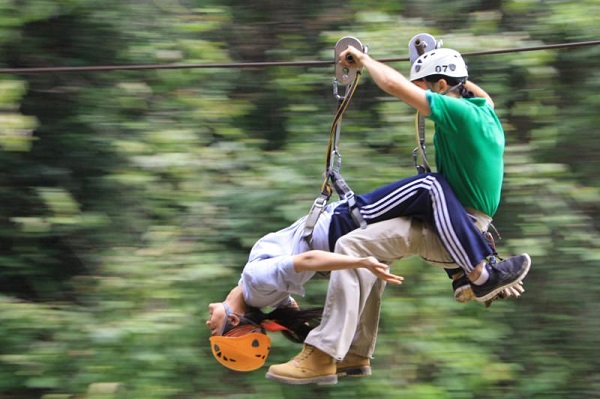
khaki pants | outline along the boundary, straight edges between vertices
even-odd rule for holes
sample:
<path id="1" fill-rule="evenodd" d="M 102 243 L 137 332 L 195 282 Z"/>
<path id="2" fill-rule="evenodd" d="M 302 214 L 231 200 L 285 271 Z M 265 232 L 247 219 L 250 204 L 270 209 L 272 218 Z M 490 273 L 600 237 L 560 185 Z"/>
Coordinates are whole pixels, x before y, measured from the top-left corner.
<path id="1" fill-rule="evenodd" d="M 348 352 L 371 358 L 375 348 L 379 321 L 381 298 L 386 284 L 365 268 L 335 271 L 331 272 L 327 295 L 321 324 L 310 333 L 305 342 L 316 347 L 338 360 L 342 360 Z M 340 238 L 336 244 L 335 252 L 359 257 L 373 256 L 383 262 L 389 263 L 416 254 L 431 263 L 444 268 L 457 268 L 433 230 L 419 221 L 411 218 L 401 217 L 369 225 L 364 229 L 358 229 Z M 482 230 L 486 230 L 491 220 L 487 215 L 475 214 L 476 224 Z"/>

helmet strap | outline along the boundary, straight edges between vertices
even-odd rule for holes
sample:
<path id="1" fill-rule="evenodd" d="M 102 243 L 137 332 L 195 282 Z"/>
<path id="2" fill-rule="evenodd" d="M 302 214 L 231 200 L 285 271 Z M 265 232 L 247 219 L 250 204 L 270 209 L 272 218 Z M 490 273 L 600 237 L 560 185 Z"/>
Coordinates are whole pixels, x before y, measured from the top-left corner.
<path id="1" fill-rule="evenodd" d="M 263 327 L 259 324 L 253 321 L 242 315 L 236 313 L 232 311 L 232 310 L 225 300 L 222 303 L 224 307 L 226 315 L 226 319 L 222 330 L 220 335 L 223 336 L 234 328 L 243 325 L 251 325 L 260 329 L 263 330 Z M 240 319 L 238 325 L 233 325 L 229 320 L 231 315 L 235 315 Z"/>
<path id="2" fill-rule="evenodd" d="M 458 84 L 449 88 L 441 94 L 444 95 L 448 94 L 449 93 L 457 90 L 463 84 L 462 82 Z"/>
<path id="3" fill-rule="evenodd" d="M 458 84 L 449 88 L 443 92 L 442 92 L 438 94 L 445 95 L 456 90 L 465 83 L 462 82 Z M 428 82 L 425 78 L 425 80 L 428 89 L 434 91 L 433 88 L 433 83 Z"/>
<path id="4" fill-rule="evenodd" d="M 226 301 L 223 301 L 222 303 L 224 307 L 226 316 L 225 322 L 224 324 L 220 335 L 222 336 L 228 331 L 235 327 L 235 326 L 231 324 L 230 320 L 230 316 L 235 314 L 235 315 L 239 317 L 241 317 L 240 316 L 234 313 Z"/>

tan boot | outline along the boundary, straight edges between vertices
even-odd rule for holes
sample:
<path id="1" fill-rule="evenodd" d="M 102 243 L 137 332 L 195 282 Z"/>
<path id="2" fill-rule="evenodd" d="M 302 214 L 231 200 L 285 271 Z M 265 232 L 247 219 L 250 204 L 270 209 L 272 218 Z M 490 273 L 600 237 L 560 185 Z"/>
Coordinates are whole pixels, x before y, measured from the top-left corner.
<path id="1" fill-rule="evenodd" d="M 336 366 L 337 372 L 338 377 L 344 376 L 355 377 L 360 377 L 367 376 L 371 375 L 370 358 L 351 353 L 348 353 L 342 361 L 337 362 Z"/>
<path id="2" fill-rule="evenodd" d="M 270 366 L 266 376 L 267 379 L 293 385 L 315 383 L 319 385 L 337 384 L 336 365 L 335 359 L 313 346 L 304 343 L 304 349 L 287 363 Z"/>

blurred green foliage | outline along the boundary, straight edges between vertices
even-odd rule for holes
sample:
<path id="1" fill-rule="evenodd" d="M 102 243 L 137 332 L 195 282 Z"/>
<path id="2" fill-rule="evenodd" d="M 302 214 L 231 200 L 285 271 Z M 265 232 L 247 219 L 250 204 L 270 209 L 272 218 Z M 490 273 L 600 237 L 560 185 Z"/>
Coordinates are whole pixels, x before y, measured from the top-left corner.
<path id="1" fill-rule="evenodd" d="M 386 290 L 373 377 L 342 381 L 334 387 L 288 387 L 266 381 L 262 371 L 244 374 L 228 371 L 213 361 L 204 324 L 208 302 L 221 301 L 238 279 L 250 246 L 263 234 L 282 228 L 306 213 L 319 190 L 329 128 L 337 104 L 331 93 L 333 67 L 162 70 L 0 75 L 0 397 L 5 398 L 272 398 L 336 397 L 429 398 L 600 398 L 599 304 L 600 269 L 598 139 L 600 77 L 596 67 L 600 46 L 467 58 L 472 79 L 490 91 L 507 132 L 506 173 L 503 201 L 495 222 L 504 239 L 499 242 L 500 255 L 528 251 L 535 261 L 522 299 L 485 309 L 475 304 L 459 305 L 452 300 L 449 282 L 444 274 L 416 258 L 395 263 L 394 270 L 407 278 L 403 286 Z M 406 56 L 406 44 L 415 33 L 428 32 L 444 40 L 445 46 L 466 52 L 598 39 L 597 0 L 569 1 L 381 1 L 223 2 L 205 0 L 137 2 L 85 0 L 30 0 L 0 3 L 0 66 L 7 67 L 76 66 L 126 64 L 239 62 L 331 59 L 335 42 L 346 34 L 360 38 L 375 58 Z M 344 177 L 360 193 L 414 172 L 410 155 L 414 146 L 413 111 L 380 91 L 366 73 L 344 120 L 341 147 Z M 274 334 L 269 364 L 287 360 L 300 349 Z M 301 304 L 318 305 L 324 301 L 326 280 L 311 281 Z M 407 73 L 407 63 L 392 65 Z"/>

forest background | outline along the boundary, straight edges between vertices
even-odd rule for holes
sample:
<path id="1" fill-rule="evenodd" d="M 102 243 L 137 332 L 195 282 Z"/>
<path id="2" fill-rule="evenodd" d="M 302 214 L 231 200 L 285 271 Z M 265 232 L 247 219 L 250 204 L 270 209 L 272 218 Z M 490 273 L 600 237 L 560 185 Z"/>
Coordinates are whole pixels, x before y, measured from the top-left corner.
<path id="1" fill-rule="evenodd" d="M 8 399 L 125 398 L 162 399 L 197 398 L 490 398 L 600 398 L 600 236 L 597 224 L 600 216 L 600 134 L 600 46 L 467 57 L 472 80 L 491 93 L 507 134 L 506 169 L 502 203 L 494 222 L 503 238 L 498 244 L 501 256 L 528 251 L 534 260 L 522 299 L 494 304 L 491 308 L 454 302 L 446 274 L 414 257 L 393 264 L 393 271 L 406 277 L 404 285 L 386 289 L 372 377 L 344 380 L 331 387 L 289 387 L 265 380 L 264 370 L 237 374 L 218 365 L 211 356 L 205 323 L 208 303 L 222 300 L 237 281 L 252 243 L 264 234 L 284 227 L 306 213 L 320 189 L 329 129 L 338 102 L 332 95 L 333 65 L 293 67 L 209 68 L 25 74 L 3 71 L 0 75 L 0 397 Z M 596 40 L 600 37 L 598 0 L 563 1 L 505 0 L 314 1 L 165 0 L 124 2 L 113 0 L 29 0 L 0 2 L 0 68 L 70 66 L 332 60 L 335 42 L 348 34 L 361 40 L 374 58 L 406 57 L 409 38 L 426 31 L 462 53 Z M 355 192 L 365 192 L 396 179 L 413 175 L 414 111 L 377 89 L 366 73 L 342 122 L 343 175 Z M 274 334 L 269 364 L 286 361 L 301 348 Z M 323 304 L 327 280 L 310 281 L 302 306 Z M 407 61 L 390 64 L 407 74 Z"/>

